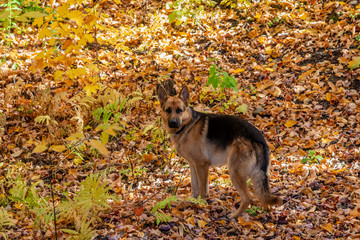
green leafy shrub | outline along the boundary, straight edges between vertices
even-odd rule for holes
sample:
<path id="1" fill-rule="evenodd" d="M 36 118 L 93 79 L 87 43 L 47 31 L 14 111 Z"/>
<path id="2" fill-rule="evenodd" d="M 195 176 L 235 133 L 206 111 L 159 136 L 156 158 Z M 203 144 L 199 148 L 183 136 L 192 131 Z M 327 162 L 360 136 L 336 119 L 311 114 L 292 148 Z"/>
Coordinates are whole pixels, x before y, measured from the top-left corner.
<path id="1" fill-rule="evenodd" d="M 219 87 L 220 87 L 221 90 L 224 90 L 226 88 L 231 88 L 235 91 L 238 91 L 237 86 L 237 82 L 235 78 L 231 75 L 230 75 L 225 71 L 220 71 L 223 70 L 214 64 L 210 66 L 209 73 L 208 81 L 206 84 L 206 85 L 210 85 L 211 84 L 215 89 Z"/>
<path id="2" fill-rule="evenodd" d="M 317 153 L 313 150 L 310 150 L 307 157 L 304 158 L 300 161 L 304 164 L 308 163 L 309 164 L 314 164 L 314 163 L 318 164 L 323 158 L 322 156 L 315 154 Z"/>

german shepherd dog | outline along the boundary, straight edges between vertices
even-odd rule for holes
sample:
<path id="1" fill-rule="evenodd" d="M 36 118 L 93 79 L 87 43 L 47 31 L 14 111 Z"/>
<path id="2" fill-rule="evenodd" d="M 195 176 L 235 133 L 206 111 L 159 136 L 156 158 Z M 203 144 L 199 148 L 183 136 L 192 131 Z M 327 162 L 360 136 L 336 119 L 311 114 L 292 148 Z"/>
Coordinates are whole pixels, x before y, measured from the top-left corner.
<path id="1" fill-rule="evenodd" d="M 267 173 L 268 169 L 270 151 L 264 137 L 258 129 L 243 119 L 235 116 L 200 113 L 189 106 L 189 93 L 188 89 L 185 85 L 180 92 L 178 97 L 169 96 L 165 89 L 160 85 L 158 89 L 158 96 L 162 110 L 161 115 L 165 124 L 171 140 L 175 146 L 179 154 L 189 162 L 191 174 L 192 197 L 199 197 L 204 198 L 208 195 L 209 169 L 210 166 L 221 166 L 227 164 L 231 181 L 241 196 L 241 202 L 240 207 L 229 215 L 230 218 L 237 218 L 245 211 L 250 202 L 250 198 L 247 185 L 248 178 L 250 178 L 254 186 L 255 192 L 264 207 L 267 209 L 272 205 L 277 205 L 282 203 L 281 198 L 270 193 L 269 181 Z"/>

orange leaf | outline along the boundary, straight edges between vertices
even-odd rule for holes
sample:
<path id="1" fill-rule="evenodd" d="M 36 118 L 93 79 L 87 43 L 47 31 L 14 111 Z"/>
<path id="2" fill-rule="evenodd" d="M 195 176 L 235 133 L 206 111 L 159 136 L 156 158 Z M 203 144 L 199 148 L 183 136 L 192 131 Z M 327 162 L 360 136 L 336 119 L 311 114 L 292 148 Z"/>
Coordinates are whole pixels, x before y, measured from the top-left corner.
<path id="1" fill-rule="evenodd" d="M 315 68 L 311 68 L 311 69 L 303 73 L 299 76 L 299 80 L 303 80 L 304 79 L 308 76 L 315 71 L 317 70 Z"/>
<path id="2" fill-rule="evenodd" d="M 254 38 L 258 36 L 258 34 L 257 30 L 252 30 L 252 32 L 251 30 L 247 36 L 250 38 Z"/>
<path id="3" fill-rule="evenodd" d="M 207 224 L 207 222 L 203 220 L 199 220 L 197 223 L 200 228 L 204 228 Z"/>
<path id="4" fill-rule="evenodd" d="M 138 207 L 137 206 L 134 210 L 134 212 L 136 216 L 140 216 L 143 212 L 144 211 L 144 207 L 142 206 Z"/>
<path id="5" fill-rule="evenodd" d="M 325 230 L 329 231 L 331 233 L 333 230 L 333 228 L 331 224 L 327 223 L 323 224 L 320 226 Z"/>

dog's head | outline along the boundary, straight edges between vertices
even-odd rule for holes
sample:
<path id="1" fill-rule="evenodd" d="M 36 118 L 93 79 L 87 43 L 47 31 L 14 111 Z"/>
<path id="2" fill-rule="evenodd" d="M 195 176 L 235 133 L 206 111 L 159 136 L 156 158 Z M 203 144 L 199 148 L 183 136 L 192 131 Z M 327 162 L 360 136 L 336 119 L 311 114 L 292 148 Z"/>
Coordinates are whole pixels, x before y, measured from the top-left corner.
<path id="1" fill-rule="evenodd" d="M 191 111 L 188 106 L 189 102 L 189 92 L 186 86 L 183 87 L 178 96 L 169 96 L 165 89 L 161 85 L 158 90 L 158 94 L 161 107 L 162 108 L 161 115 L 165 123 L 167 129 L 170 134 L 177 132 L 191 120 Z"/>

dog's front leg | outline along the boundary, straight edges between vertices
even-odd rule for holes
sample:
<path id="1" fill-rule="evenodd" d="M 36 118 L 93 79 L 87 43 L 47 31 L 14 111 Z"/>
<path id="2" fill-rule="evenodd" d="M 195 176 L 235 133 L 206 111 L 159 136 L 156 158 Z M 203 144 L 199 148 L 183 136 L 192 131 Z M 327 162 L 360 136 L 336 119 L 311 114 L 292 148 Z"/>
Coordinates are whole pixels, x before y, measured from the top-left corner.
<path id="1" fill-rule="evenodd" d="M 196 165 L 196 171 L 198 184 L 199 194 L 201 197 L 201 198 L 205 199 L 207 197 L 208 193 L 209 175 L 209 167 L 210 165 L 206 162 L 204 162 L 201 164 Z"/>
<path id="2" fill-rule="evenodd" d="M 191 179 L 191 188 L 192 194 L 190 195 L 194 198 L 197 198 L 199 195 L 199 188 L 197 175 L 195 166 L 191 164 L 190 163 Z"/>

